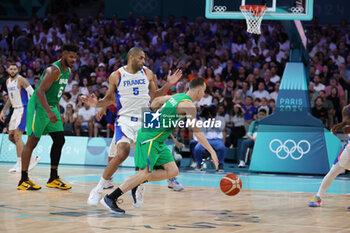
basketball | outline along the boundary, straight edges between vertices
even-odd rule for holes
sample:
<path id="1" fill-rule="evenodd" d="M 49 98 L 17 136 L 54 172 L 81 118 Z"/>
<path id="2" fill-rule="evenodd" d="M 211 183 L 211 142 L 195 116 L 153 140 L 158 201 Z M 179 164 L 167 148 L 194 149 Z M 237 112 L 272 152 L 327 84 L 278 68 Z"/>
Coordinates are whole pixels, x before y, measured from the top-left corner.
<path id="1" fill-rule="evenodd" d="M 233 196 L 238 194 L 240 191 L 242 187 L 242 182 L 240 178 L 237 175 L 233 174 L 228 174 L 222 178 L 220 182 L 220 188 L 222 192 L 229 196 Z"/>

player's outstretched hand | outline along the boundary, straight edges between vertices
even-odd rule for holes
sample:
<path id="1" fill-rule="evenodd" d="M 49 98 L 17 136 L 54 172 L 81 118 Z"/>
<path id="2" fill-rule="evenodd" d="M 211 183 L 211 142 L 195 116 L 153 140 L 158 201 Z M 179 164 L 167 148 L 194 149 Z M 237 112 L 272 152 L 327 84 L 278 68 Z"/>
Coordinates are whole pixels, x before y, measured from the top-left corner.
<path id="1" fill-rule="evenodd" d="M 81 101 L 85 104 L 87 104 L 87 105 L 92 107 L 96 107 L 96 105 L 98 101 L 96 96 L 94 95 L 96 94 L 91 94 L 93 95 L 84 95 L 80 96 Z"/>
<path id="2" fill-rule="evenodd" d="M 102 119 L 103 115 L 107 114 L 106 113 L 106 109 L 107 108 L 103 107 L 97 112 L 96 117 L 97 121 L 100 121 Z"/>
<path id="3" fill-rule="evenodd" d="M 217 155 L 215 151 L 214 150 L 211 154 L 212 161 L 215 166 L 216 170 L 218 170 L 218 159 Z"/>
<path id="4" fill-rule="evenodd" d="M 169 69 L 169 73 L 167 77 L 167 81 L 172 85 L 176 84 L 176 83 L 182 76 L 182 71 L 179 69 L 177 69 L 172 75 L 170 70 Z"/>
<path id="5" fill-rule="evenodd" d="M 339 129 L 343 127 L 342 123 L 337 123 L 339 124 L 334 125 L 331 130 L 331 131 L 334 135 Z"/>

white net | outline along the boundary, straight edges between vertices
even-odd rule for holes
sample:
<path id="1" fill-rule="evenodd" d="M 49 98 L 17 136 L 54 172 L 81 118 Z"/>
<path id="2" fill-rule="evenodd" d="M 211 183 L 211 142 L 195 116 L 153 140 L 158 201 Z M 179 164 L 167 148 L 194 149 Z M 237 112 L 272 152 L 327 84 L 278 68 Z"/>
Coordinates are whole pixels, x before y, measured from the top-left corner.
<path id="1" fill-rule="evenodd" d="M 257 34 L 261 34 L 261 29 L 260 31 L 262 19 L 264 14 L 267 9 L 267 7 L 266 6 L 250 5 L 242 5 L 240 8 L 241 11 L 244 16 L 245 16 L 247 24 L 247 31 L 248 33 Z"/>

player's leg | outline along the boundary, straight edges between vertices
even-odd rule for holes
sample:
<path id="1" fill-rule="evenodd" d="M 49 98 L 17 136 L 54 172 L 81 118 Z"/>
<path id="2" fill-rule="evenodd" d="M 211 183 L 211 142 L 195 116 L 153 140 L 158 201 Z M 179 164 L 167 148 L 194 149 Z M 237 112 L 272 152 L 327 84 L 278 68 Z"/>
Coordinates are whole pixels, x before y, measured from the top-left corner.
<path id="1" fill-rule="evenodd" d="M 130 143 L 126 142 L 125 138 L 117 142 L 116 144 L 113 140 L 111 143 L 109 156 L 110 160 L 106 167 L 100 180 L 96 187 L 93 188 L 90 192 L 87 202 L 88 204 L 93 206 L 97 206 L 102 194 L 103 190 L 103 189 L 106 185 L 108 181 L 113 175 L 116 171 L 121 163 L 128 157 L 130 150 Z M 117 154 L 114 156 L 115 152 Z"/>
<path id="2" fill-rule="evenodd" d="M 63 125 L 60 114 L 57 108 L 58 107 L 52 107 L 51 109 L 55 114 L 56 115 L 58 120 L 55 124 L 53 124 L 49 121 L 44 131 L 45 134 L 49 134 L 52 139 L 53 143 L 50 152 L 50 160 L 51 166 L 50 173 L 50 177 L 46 185 L 47 187 L 51 188 L 55 188 L 65 190 L 71 189 L 70 185 L 66 184 L 59 178 L 58 173 L 58 167 L 60 159 L 63 146 L 64 146 L 65 140 L 63 132 L 64 130 Z"/>
<path id="3" fill-rule="evenodd" d="M 48 181 L 47 182 L 46 186 L 50 188 L 55 188 L 65 190 L 67 190 L 73 188 L 69 185 L 65 183 L 59 178 L 58 171 L 58 166 L 60 161 L 62 149 L 64 145 L 65 141 L 63 131 L 56 131 L 58 132 L 53 132 L 49 133 L 52 139 L 53 143 L 50 152 L 50 163 L 51 161 L 50 177 Z"/>
<path id="4" fill-rule="evenodd" d="M 34 135 L 33 134 L 28 136 L 27 142 L 24 146 L 22 154 L 22 166 L 21 179 L 19 182 L 17 189 L 20 190 L 37 190 L 41 189 L 41 187 L 36 185 L 31 181 L 29 180 L 28 173 L 28 168 L 32 152 L 37 145 L 40 139 L 41 138 L 34 137 Z"/>
<path id="5" fill-rule="evenodd" d="M 34 149 L 37 145 L 50 119 L 47 116 L 46 111 L 42 108 L 38 106 L 36 108 L 35 103 L 32 104 L 29 102 L 27 110 L 27 117 L 26 121 L 28 138 L 26 143 L 23 148 L 22 157 L 22 170 L 21 179 L 19 182 L 17 189 L 22 190 L 38 190 L 42 188 L 36 185 L 31 181 L 29 180 L 28 175 L 28 169 L 31 158 L 32 153 Z"/>
<path id="6" fill-rule="evenodd" d="M 21 153 L 18 152 L 18 148 L 16 146 L 17 154 L 17 161 L 16 163 L 13 167 L 9 169 L 9 172 L 19 172 L 21 169 Z M 9 142 L 10 140 L 13 144 L 17 145 L 16 144 L 14 133 L 15 130 L 10 130 L 8 136 Z"/>
<path id="7" fill-rule="evenodd" d="M 142 183 L 146 181 L 151 173 L 149 171 L 147 166 L 146 168 L 142 169 L 139 170 L 138 173 L 130 177 L 126 178 L 122 184 L 115 190 L 111 193 L 105 196 L 100 202 L 103 206 L 111 212 L 117 214 L 124 214 L 125 212 L 124 210 L 118 207 L 117 202 L 118 198 L 126 192 L 130 191 L 133 188 Z"/>
<path id="8" fill-rule="evenodd" d="M 21 116 L 18 109 L 14 109 L 14 110 L 9 123 L 9 131 L 8 138 L 12 143 L 16 145 L 17 157 L 17 161 L 13 168 L 10 169 L 9 172 L 20 172 L 21 168 L 21 151 L 18 149 L 21 149 L 17 147 L 15 137 L 15 132 L 20 122 L 20 118 Z M 22 144 L 22 148 L 23 150 L 23 146 Z"/>
<path id="9" fill-rule="evenodd" d="M 323 179 L 320 187 L 317 194 L 313 197 L 309 203 L 309 207 L 319 207 L 321 206 L 322 198 L 325 192 L 330 186 L 333 182 L 336 177 L 345 169 L 350 169 L 350 147 L 346 144 L 343 149 L 336 158 L 331 169 Z"/>

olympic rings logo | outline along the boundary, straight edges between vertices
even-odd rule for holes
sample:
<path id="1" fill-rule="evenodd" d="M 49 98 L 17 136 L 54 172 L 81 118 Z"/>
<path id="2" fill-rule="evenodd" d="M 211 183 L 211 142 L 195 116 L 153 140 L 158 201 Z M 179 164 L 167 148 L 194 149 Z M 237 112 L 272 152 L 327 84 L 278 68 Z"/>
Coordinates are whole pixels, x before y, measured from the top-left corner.
<path id="1" fill-rule="evenodd" d="M 286 159 L 290 155 L 292 159 L 297 160 L 301 159 L 302 157 L 310 151 L 311 147 L 310 143 L 306 140 L 302 140 L 297 143 L 294 140 L 290 139 L 286 140 L 283 144 L 279 139 L 275 139 L 270 142 L 269 147 L 271 151 L 271 152 L 275 153 L 278 158 L 281 159 Z M 284 156 L 279 153 L 283 150 L 286 154 Z M 306 150 L 304 152 L 304 148 L 300 146 L 302 145 L 305 144 L 304 146 Z M 294 152 L 295 152 L 297 151 L 299 155 L 295 155 Z M 277 148 L 276 146 L 277 143 Z"/>
<path id="2" fill-rule="evenodd" d="M 300 14 L 304 12 L 304 8 L 302 7 L 291 7 L 290 9 L 292 13 L 296 14 Z"/>
<path id="3" fill-rule="evenodd" d="M 214 8 L 213 8 L 215 12 L 224 12 L 228 9 L 227 8 L 226 6 L 214 6 Z"/>

